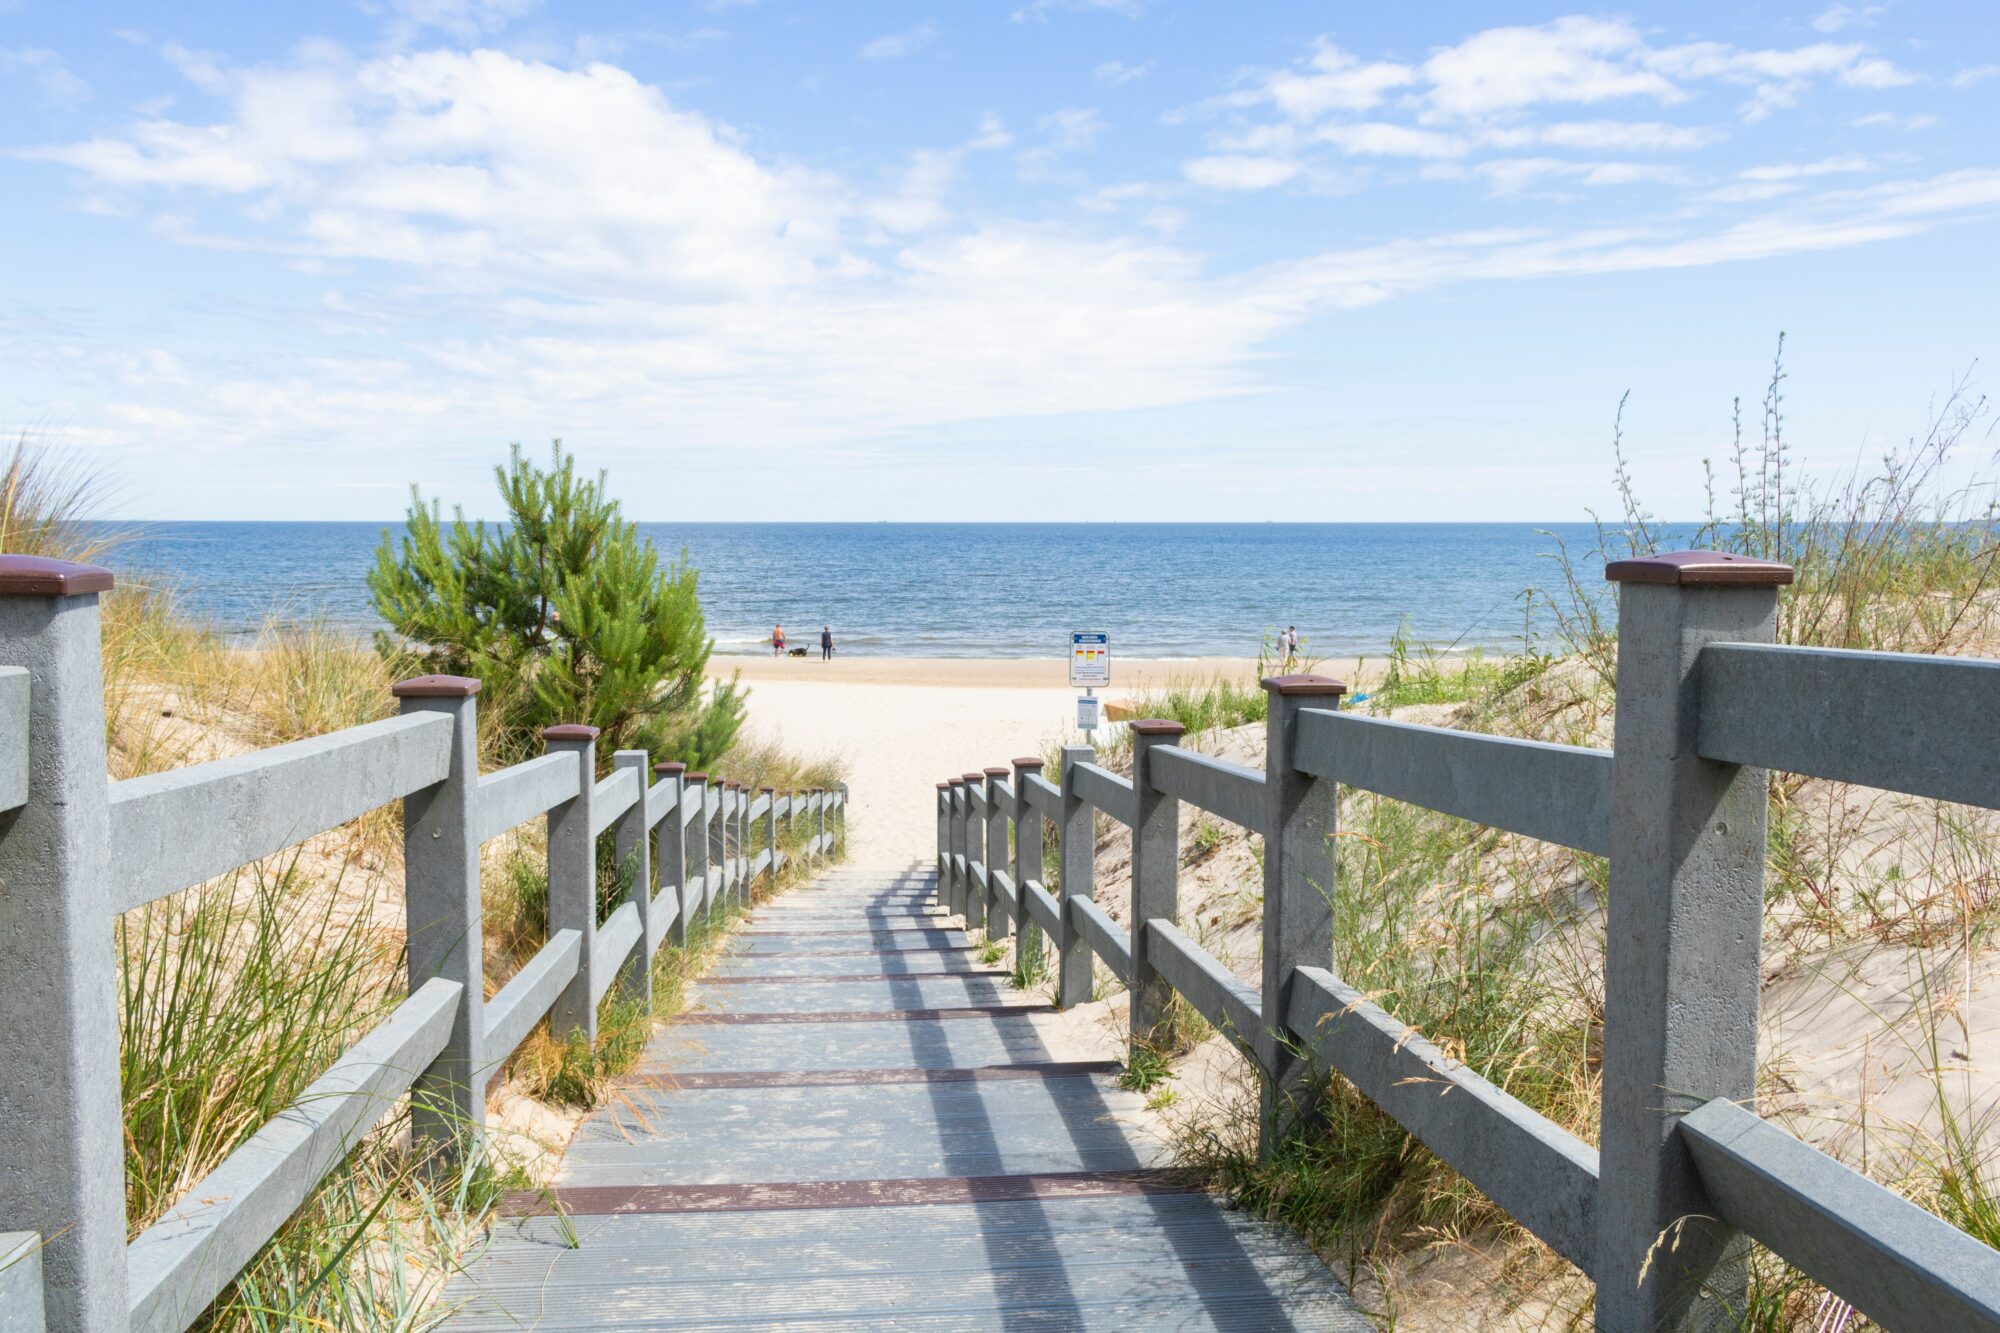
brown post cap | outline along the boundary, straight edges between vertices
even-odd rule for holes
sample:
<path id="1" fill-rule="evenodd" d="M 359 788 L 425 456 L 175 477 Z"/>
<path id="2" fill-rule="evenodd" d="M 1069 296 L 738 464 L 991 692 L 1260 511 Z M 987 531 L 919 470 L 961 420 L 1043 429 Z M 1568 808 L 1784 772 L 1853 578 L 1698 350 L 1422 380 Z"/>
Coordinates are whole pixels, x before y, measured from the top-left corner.
<path id="1" fill-rule="evenodd" d="M 697 772 L 687 772 L 684 777 L 688 782 L 695 783 L 699 783 L 706 782 L 708 775 L 704 772 L 695 771 Z"/>
<path id="2" fill-rule="evenodd" d="M 940 782 L 936 784 L 937 790 L 942 791 L 947 791 L 952 784 L 948 782 Z"/>
<path id="3" fill-rule="evenodd" d="M 1177 722 L 1165 719 L 1139 719 L 1129 722 L 1129 728 L 1134 734 L 1148 737 L 1161 736 L 1166 737 L 1179 736 L 1185 733 L 1185 727 Z"/>
<path id="4" fill-rule="evenodd" d="M 1041 770 L 1045 765 L 1044 760 L 1038 757 L 1028 757 L 1026 758 L 1017 758 L 1012 761 L 1015 768 L 1029 770 Z"/>
<path id="5" fill-rule="evenodd" d="M 476 696 L 480 692 L 481 682 L 474 678 L 446 675 L 426 675 L 397 682 L 391 688 L 392 696 L 400 699 L 423 698 L 467 698 Z"/>
<path id="6" fill-rule="evenodd" d="M 995 766 L 984 769 L 984 776 L 991 777 L 1005 778 L 1011 775 L 1011 770 L 1005 767 Z"/>
<path id="7" fill-rule="evenodd" d="M 103 567 L 28 555 L 0 555 L 0 596 L 68 596 L 107 591 L 114 586 L 114 574 Z"/>
<path id="8" fill-rule="evenodd" d="M 1710 586 L 1741 586 L 1774 587 L 1792 584 L 1796 573 L 1790 565 L 1725 552 L 1703 551 L 1682 551 L 1608 562 L 1604 570 L 1608 582 L 1670 585 L 1687 587 Z"/>
<path id="9" fill-rule="evenodd" d="M 654 773 L 669 775 L 684 773 L 686 769 L 686 764 L 675 761 L 661 761 L 654 765 Z"/>
<path id="10" fill-rule="evenodd" d="M 558 724 L 544 729 L 542 736 L 545 741 L 594 741 L 600 733 L 597 728 L 581 724 Z"/>
<path id="11" fill-rule="evenodd" d="M 773 786 L 763 786 L 759 789 L 762 793 L 773 794 L 778 790 Z"/>
<path id="12" fill-rule="evenodd" d="M 969 772 L 964 775 L 964 780 L 970 783 L 982 783 L 985 775 L 983 772 Z"/>
<path id="13" fill-rule="evenodd" d="M 1287 697 L 1296 696 L 1338 696 L 1346 693 L 1347 687 L 1345 683 L 1335 678 L 1314 674 L 1295 674 L 1263 678 L 1262 685 L 1268 692 Z"/>
<path id="14" fill-rule="evenodd" d="M 949 779 L 945 785 L 948 786 L 955 786 L 964 785 L 966 779 L 962 776 Z"/>

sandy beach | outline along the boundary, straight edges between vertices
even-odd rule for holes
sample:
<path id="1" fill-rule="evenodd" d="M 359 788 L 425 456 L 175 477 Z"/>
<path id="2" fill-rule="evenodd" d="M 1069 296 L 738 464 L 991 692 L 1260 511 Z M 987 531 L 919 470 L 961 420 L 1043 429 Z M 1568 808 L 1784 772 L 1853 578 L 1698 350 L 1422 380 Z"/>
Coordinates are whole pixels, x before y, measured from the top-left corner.
<path id="1" fill-rule="evenodd" d="M 852 657 L 823 662 L 815 655 L 806 659 L 736 656 L 712 657 L 708 674 L 722 679 L 738 673 L 750 690 L 749 721 L 753 738 L 776 740 L 801 756 L 839 756 L 848 768 L 851 803 L 851 855 L 857 864 L 898 866 L 931 856 L 935 845 L 934 789 L 936 781 L 1017 757 L 1043 754 L 1051 744 L 1073 736 L 1076 691 L 1067 685 L 1067 663 L 1060 659 L 936 659 Z M 1257 664 L 1251 659 L 1203 658 L 1113 663 L 1113 686 L 1099 695 L 1114 702 L 1179 681 L 1211 680 L 1219 675 L 1253 679 Z M 1349 661 L 1318 665 L 1325 674 L 1354 673 L 1356 663 Z"/>

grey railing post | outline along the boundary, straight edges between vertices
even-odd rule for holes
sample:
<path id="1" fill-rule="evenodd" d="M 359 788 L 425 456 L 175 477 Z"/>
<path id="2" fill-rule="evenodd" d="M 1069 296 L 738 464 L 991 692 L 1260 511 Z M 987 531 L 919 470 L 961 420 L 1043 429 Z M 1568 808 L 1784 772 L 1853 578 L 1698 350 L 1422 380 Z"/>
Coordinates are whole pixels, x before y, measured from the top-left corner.
<path id="1" fill-rule="evenodd" d="M 937 867 L 934 888 L 934 904 L 941 908 L 949 909 L 949 895 L 951 838 L 950 821 L 950 783 L 941 782 L 937 784 Z"/>
<path id="2" fill-rule="evenodd" d="M 1015 799 L 1013 809 L 1015 838 L 1014 869 L 1017 891 L 1015 919 L 1017 958 L 1032 967 L 1038 954 L 1037 937 L 1029 909 L 1025 885 L 1031 879 L 1039 882 L 1043 876 L 1043 814 L 1028 801 L 1027 790 L 1028 777 L 1039 774 L 1043 766 L 1041 758 L 1029 757 L 1013 760 Z"/>
<path id="3" fill-rule="evenodd" d="M 967 809 L 966 786 L 962 776 L 953 778 L 947 783 L 948 795 L 950 849 L 952 854 L 952 870 L 947 906 L 949 913 L 963 918 L 968 910 L 965 903 L 969 878 L 968 849 L 965 831 Z"/>
<path id="4" fill-rule="evenodd" d="M 595 842 L 591 830 L 595 769 L 595 740 L 599 729 L 585 725 L 567 724 L 546 728 L 542 734 L 550 752 L 572 754 L 578 767 L 578 795 L 552 809 L 547 815 L 549 935 L 565 930 L 577 930 L 581 943 L 577 972 L 555 1001 L 550 1014 L 550 1032 L 560 1042 L 579 1031 L 593 1047 L 597 1036 L 596 1009 L 592 996 L 592 959 L 597 921 Z"/>
<path id="5" fill-rule="evenodd" d="M 1346 686 L 1338 680 L 1316 675 L 1288 675 L 1262 681 L 1267 694 L 1266 799 L 1263 875 L 1262 1032 L 1240 1035 L 1252 1042 L 1265 1076 L 1260 1081 L 1260 1154 L 1269 1159 L 1303 1068 L 1286 1041 L 1287 986 L 1297 966 L 1332 968 L 1335 872 L 1332 840 L 1337 828 L 1337 785 L 1297 770 L 1292 760 L 1298 713 L 1307 707 L 1337 708 Z"/>
<path id="6" fill-rule="evenodd" d="M 828 846 L 827 838 L 829 822 L 829 810 L 831 803 L 831 789 L 817 789 L 815 793 L 815 805 L 817 812 L 817 831 L 822 844 L 822 854 L 826 854 Z"/>
<path id="7" fill-rule="evenodd" d="M 42 1233 L 47 1327 L 55 1333 L 124 1333 L 128 1323 L 122 1110 L 119 1080 L 119 982 L 114 951 L 115 904 L 110 894 L 108 789 L 98 595 L 114 583 L 106 569 L 31 557 L 0 556 L 0 664 L 25 667 L 30 679 L 27 801 L 0 819 L 0 1007 L 8 1027 L 8 1068 L 0 1083 L 0 1223 Z"/>
<path id="8" fill-rule="evenodd" d="M 986 799 L 988 807 L 987 828 L 987 855 L 988 875 L 985 905 L 986 933 L 989 940 L 1006 939 L 1012 925 L 1012 918 L 1000 910 L 997 873 L 1008 869 L 1012 864 L 1009 849 L 1009 807 L 1000 797 L 1000 788 L 1011 772 L 1006 767 L 990 767 L 984 770 Z"/>
<path id="9" fill-rule="evenodd" d="M 1714 1097 L 1754 1104 L 1767 794 L 1765 771 L 1704 760 L 1695 753 L 1700 649 L 1710 642 L 1770 642 L 1774 638 L 1778 588 L 1793 578 L 1787 566 L 1709 553 L 1681 553 L 1610 563 L 1605 576 L 1620 584 L 1611 842 L 1606 910 L 1605 1004 L 1595 1309 L 1598 1328 L 1619 1331 L 1732 1327 L 1744 1314 L 1746 1243 L 1718 1220 L 1676 1127 L 1681 1117 Z"/>
<path id="10" fill-rule="evenodd" d="M 848 785 L 842 782 L 835 790 L 839 800 L 832 806 L 836 813 L 837 827 L 832 845 L 837 845 L 844 853 L 846 846 L 847 822 L 850 805 L 850 795 Z"/>
<path id="11" fill-rule="evenodd" d="M 677 762 L 660 762 L 654 768 L 666 790 L 662 799 L 668 813 L 656 824 L 655 857 L 661 887 L 674 889 L 677 905 L 672 922 L 666 928 L 667 938 L 677 946 L 685 946 L 689 912 L 685 847 L 681 817 L 684 811 L 685 765 Z"/>
<path id="12" fill-rule="evenodd" d="M 779 840 L 777 806 L 778 802 L 777 789 L 773 786 L 766 786 L 760 789 L 767 802 L 765 817 L 765 841 L 768 854 L 767 871 L 767 888 L 775 890 L 778 883 L 778 848 Z"/>
<path id="13" fill-rule="evenodd" d="M 651 793 L 649 753 L 643 750 L 621 750 L 613 753 L 613 771 L 631 770 L 638 785 L 638 798 L 614 823 L 614 862 L 620 873 L 632 875 L 626 899 L 635 906 L 641 928 L 639 945 L 620 978 L 621 992 L 629 999 L 644 1000 L 649 1006 L 653 999 L 652 960 L 658 937 L 652 918 L 652 869 L 650 829 Z"/>
<path id="14" fill-rule="evenodd" d="M 1095 748 L 1085 745 L 1061 747 L 1061 817 L 1058 828 L 1060 888 L 1064 930 L 1060 946 L 1056 996 L 1057 1004 L 1064 1009 L 1090 1001 L 1094 989 L 1093 956 L 1068 907 L 1073 900 L 1094 898 L 1095 811 L 1075 795 L 1074 766 L 1095 759 Z"/>
<path id="15" fill-rule="evenodd" d="M 731 842 L 736 899 L 738 906 L 747 906 L 750 896 L 748 869 L 749 857 L 748 797 L 746 784 L 738 780 L 732 780 L 731 829 Z"/>
<path id="16" fill-rule="evenodd" d="M 696 878 L 701 881 L 698 906 L 702 912 L 704 922 L 713 903 L 716 890 L 709 861 L 711 850 L 706 813 L 707 789 L 707 774 L 700 772 L 684 772 L 683 800 L 691 803 L 689 807 L 697 812 L 696 817 L 684 827 L 685 849 L 688 858 L 690 887 Z"/>
<path id="17" fill-rule="evenodd" d="M 427 1166 L 442 1168 L 459 1162 L 458 1145 L 476 1143 L 483 1133 L 486 1086 L 494 1071 L 483 1053 L 484 997 L 480 845 L 476 826 L 479 765 L 476 704 L 481 682 L 471 678 L 433 675 L 402 681 L 391 687 L 403 713 L 438 712 L 454 719 L 447 778 L 404 799 L 404 834 L 407 965 L 412 994 L 433 978 L 443 977 L 462 986 L 447 1046 L 413 1087 L 410 1108 L 413 1141 L 427 1148 Z"/>
<path id="18" fill-rule="evenodd" d="M 1158 791 L 1151 779 L 1151 754 L 1157 748 L 1174 744 L 1186 731 L 1180 723 L 1162 719 L 1141 719 L 1129 723 L 1133 745 L 1132 782 L 1136 819 L 1132 834 L 1132 870 L 1130 926 L 1132 969 L 1130 992 L 1130 1029 L 1133 1046 L 1155 1043 L 1174 996 L 1171 984 L 1154 969 L 1149 957 L 1147 922 L 1157 918 L 1174 924 L 1178 914 L 1178 840 L 1179 800 Z"/>
<path id="19" fill-rule="evenodd" d="M 968 930 L 984 929 L 987 893 L 981 886 L 989 859 L 986 844 L 986 822 L 975 815 L 972 800 L 975 794 L 982 794 L 986 776 L 981 772 L 964 774 L 966 797 L 965 836 L 966 842 L 967 876 L 964 907 L 965 925 Z M 972 869 L 977 864 L 982 874 L 975 877 Z"/>

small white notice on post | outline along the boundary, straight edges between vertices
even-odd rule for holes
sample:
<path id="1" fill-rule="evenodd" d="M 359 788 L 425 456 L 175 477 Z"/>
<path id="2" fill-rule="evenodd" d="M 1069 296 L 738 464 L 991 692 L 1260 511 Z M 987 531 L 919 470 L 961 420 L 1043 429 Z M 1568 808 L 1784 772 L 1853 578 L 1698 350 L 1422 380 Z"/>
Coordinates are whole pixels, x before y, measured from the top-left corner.
<path id="1" fill-rule="evenodd" d="M 1092 688 L 1109 687 L 1108 633 L 1099 631 L 1073 631 L 1071 635 L 1069 682 L 1072 688 Z"/>
<path id="2" fill-rule="evenodd" d="M 1077 699 L 1077 730 L 1088 732 L 1093 731 L 1099 726 L 1100 702 L 1095 696 L 1082 696 Z"/>

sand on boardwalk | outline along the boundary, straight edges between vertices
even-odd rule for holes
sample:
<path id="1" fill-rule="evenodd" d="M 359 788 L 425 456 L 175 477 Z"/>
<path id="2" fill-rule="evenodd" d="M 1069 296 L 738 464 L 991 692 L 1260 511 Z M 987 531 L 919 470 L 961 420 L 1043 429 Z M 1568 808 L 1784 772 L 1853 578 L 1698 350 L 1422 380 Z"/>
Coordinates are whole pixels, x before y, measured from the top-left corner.
<path id="1" fill-rule="evenodd" d="M 821 662 L 816 653 L 808 659 L 734 656 L 712 657 L 708 674 L 724 679 L 737 672 L 750 690 L 749 729 L 753 739 L 776 741 L 803 757 L 839 756 L 847 769 L 851 809 L 850 858 L 858 865 L 899 867 L 935 856 L 935 782 L 1044 751 L 1050 744 L 1073 735 L 1076 691 L 1066 684 L 1067 663 L 1059 659 L 924 659 L 853 657 Z M 1208 680 L 1222 674 L 1249 681 L 1257 669 L 1253 659 L 1204 658 L 1113 664 L 1113 687 L 1099 694 L 1111 702 L 1179 680 Z"/>

